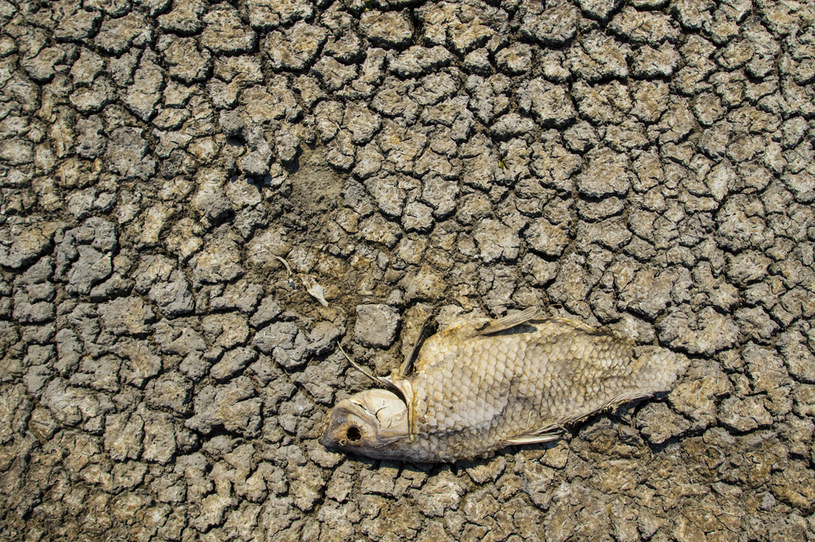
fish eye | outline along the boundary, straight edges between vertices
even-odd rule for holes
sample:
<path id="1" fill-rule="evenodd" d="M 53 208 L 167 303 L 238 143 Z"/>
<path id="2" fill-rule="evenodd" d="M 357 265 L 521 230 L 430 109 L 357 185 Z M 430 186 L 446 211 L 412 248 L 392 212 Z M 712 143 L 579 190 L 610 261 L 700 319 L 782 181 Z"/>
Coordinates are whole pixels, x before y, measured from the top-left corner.
<path id="1" fill-rule="evenodd" d="M 346 434 L 348 441 L 354 442 L 360 440 L 362 435 L 358 427 L 352 426 L 348 428 L 348 429 Z"/>

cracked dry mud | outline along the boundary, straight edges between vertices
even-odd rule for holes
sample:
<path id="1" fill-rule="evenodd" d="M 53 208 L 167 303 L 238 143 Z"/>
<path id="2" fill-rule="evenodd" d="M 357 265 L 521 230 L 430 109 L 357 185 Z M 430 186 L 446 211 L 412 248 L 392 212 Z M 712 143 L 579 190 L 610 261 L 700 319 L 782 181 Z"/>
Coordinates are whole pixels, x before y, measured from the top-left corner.
<path id="1" fill-rule="evenodd" d="M 506 1 L 336 0 L 66 0 L 54 2 L 0 0 L 0 538 L 7 540 L 654 540 L 815 540 L 815 264 L 815 6 L 806 0 L 510 0 Z M 317 444 L 330 405 L 369 385 L 336 349 L 337 344 L 381 375 L 399 365 L 427 315 L 477 309 L 492 316 L 533 305 L 687 355 L 692 363 L 671 394 L 577 424 L 558 443 L 509 449 L 491 460 L 434 466 L 379 462 L 331 453 Z M 307 279 L 323 285 L 327 308 L 306 292 Z"/>

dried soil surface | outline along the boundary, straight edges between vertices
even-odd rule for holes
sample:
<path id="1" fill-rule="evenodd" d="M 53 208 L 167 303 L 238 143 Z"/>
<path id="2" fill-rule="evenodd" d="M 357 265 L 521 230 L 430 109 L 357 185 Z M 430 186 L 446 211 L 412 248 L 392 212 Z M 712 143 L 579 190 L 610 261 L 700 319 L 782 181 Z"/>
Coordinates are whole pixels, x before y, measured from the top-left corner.
<path id="1" fill-rule="evenodd" d="M 563 0 L 451 1 L 389 0 L 64 0 L 56 2 L 0 0 L 0 538 L 7 540 L 673 540 L 815 540 L 815 265 L 815 4 L 801 0 Z M 381 375 L 398 365 L 428 314 L 477 310 L 494 316 L 533 305 L 688 355 L 691 365 L 672 393 L 578 423 L 556 444 L 509 449 L 490 460 L 434 466 L 379 462 L 328 452 L 317 443 L 330 405 L 369 384 L 336 350 L 337 344 Z"/>

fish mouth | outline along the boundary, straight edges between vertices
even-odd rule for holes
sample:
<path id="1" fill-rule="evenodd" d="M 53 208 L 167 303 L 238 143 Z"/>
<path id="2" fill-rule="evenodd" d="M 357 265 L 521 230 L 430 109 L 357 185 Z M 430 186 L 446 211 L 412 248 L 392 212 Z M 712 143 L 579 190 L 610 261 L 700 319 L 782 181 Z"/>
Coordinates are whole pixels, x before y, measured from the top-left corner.
<path id="1" fill-rule="evenodd" d="M 336 447 L 336 441 L 330 437 L 330 426 L 331 428 L 330 418 L 326 420 L 324 429 L 322 435 L 317 439 L 319 443 L 323 446 L 327 448 L 332 448 Z"/>
<path id="2" fill-rule="evenodd" d="M 330 437 L 327 430 L 318 438 L 318 442 L 322 445 L 327 448 L 332 448 L 336 447 L 336 441 Z"/>
<path id="3" fill-rule="evenodd" d="M 331 429 L 332 427 L 331 422 L 327 423 L 321 436 L 317 439 L 320 444 L 326 448 L 332 450 L 336 450 L 340 448 L 339 441 L 332 433 Z"/>

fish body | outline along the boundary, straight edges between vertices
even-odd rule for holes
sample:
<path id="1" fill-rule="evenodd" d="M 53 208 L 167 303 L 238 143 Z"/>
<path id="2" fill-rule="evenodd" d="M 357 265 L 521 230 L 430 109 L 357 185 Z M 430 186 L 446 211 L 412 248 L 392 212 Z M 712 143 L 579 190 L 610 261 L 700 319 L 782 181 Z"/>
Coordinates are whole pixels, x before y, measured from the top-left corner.
<path id="1" fill-rule="evenodd" d="M 426 462 L 448 462 L 491 455 L 505 446 L 544 442 L 557 439 L 563 426 L 584 418 L 600 410 L 668 390 L 686 366 L 685 360 L 660 347 L 638 347 L 629 339 L 564 318 L 540 318 L 536 310 L 527 310 L 498 320 L 478 319 L 457 321 L 425 340 L 399 371 L 381 380 L 389 389 L 365 390 L 337 404 L 329 415 L 329 425 L 322 439 L 326 446 L 376 458 Z"/>

